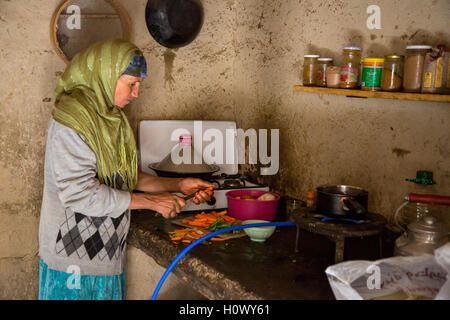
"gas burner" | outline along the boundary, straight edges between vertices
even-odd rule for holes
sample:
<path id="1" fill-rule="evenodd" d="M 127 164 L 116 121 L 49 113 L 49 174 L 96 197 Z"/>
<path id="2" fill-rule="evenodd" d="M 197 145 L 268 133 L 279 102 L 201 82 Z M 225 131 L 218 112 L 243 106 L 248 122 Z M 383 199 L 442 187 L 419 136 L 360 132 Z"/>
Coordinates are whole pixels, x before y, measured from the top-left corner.
<path id="1" fill-rule="evenodd" d="M 244 180 L 234 179 L 228 179 L 230 180 L 225 180 L 223 183 L 223 187 L 228 189 L 229 188 L 238 188 L 243 187 L 245 186 L 245 182 Z"/>
<path id="2" fill-rule="evenodd" d="M 212 183 L 215 184 L 215 189 L 220 189 L 224 190 L 240 188 L 246 188 L 248 180 L 243 176 L 239 174 L 232 175 L 221 173 L 223 174 L 211 176 L 213 178 L 208 180 Z"/>

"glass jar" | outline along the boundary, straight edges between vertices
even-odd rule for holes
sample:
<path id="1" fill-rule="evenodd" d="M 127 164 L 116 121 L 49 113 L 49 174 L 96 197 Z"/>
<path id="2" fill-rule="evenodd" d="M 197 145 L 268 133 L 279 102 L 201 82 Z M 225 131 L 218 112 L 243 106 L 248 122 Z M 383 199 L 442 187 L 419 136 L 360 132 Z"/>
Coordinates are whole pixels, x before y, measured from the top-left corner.
<path id="1" fill-rule="evenodd" d="M 384 58 L 363 58 L 362 78 L 361 85 L 361 90 L 370 91 L 381 91 L 381 82 L 382 74 L 384 63 Z"/>
<path id="2" fill-rule="evenodd" d="M 426 54 L 425 58 L 422 85 L 421 93 L 443 93 L 446 86 L 446 82 L 448 66 L 448 58 L 446 64 L 445 54 L 445 50 L 443 46 L 439 46 L 435 49 L 431 49 L 433 51 Z"/>
<path id="3" fill-rule="evenodd" d="M 403 83 L 404 91 L 409 92 L 421 92 L 422 80 L 425 59 L 426 53 L 431 52 L 432 46 L 421 46 L 408 46 L 406 49 L 406 56 L 404 68 L 404 72 Z"/>
<path id="4" fill-rule="evenodd" d="M 317 62 L 315 84 L 316 86 L 325 87 L 327 86 L 327 81 L 326 72 L 327 68 L 333 64 L 333 59 L 331 58 L 318 58 Z"/>
<path id="5" fill-rule="evenodd" d="M 344 61 L 341 67 L 340 74 L 341 77 L 340 82 L 340 88 L 349 89 L 353 89 L 358 87 L 359 76 L 360 72 L 361 62 L 361 48 L 357 47 L 344 47 L 343 53 L 344 57 Z"/>
<path id="6" fill-rule="evenodd" d="M 320 56 L 318 55 L 306 55 L 304 56 L 303 77 L 303 85 L 306 86 L 314 86 L 315 84 L 315 73 L 317 65 L 317 61 Z"/>
<path id="7" fill-rule="evenodd" d="M 340 82 L 340 67 L 338 66 L 328 66 L 326 72 L 326 79 L 327 87 L 330 88 L 339 88 Z"/>
<path id="8" fill-rule="evenodd" d="M 310 208 L 315 206 L 315 192 L 313 191 L 308 191 L 306 194 L 306 206 Z"/>
<path id="9" fill-rule="evenodd" d="M 404 56 L 398 55 L 389 55 L 385 57 L 384 67 L 382 75 L 381 88 L 384 91 L 388 91 L 392 92 L 399 91 L 402 89 L 403 78 L 403 74 Z"/>

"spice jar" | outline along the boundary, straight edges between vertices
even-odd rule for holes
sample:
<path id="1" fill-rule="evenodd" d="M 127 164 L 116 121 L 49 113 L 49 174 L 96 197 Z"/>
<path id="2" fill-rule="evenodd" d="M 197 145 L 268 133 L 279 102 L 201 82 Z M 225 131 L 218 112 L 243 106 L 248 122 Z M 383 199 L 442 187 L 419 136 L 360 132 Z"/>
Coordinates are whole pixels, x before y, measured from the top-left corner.
<path id="1" fill-rule="evenodd" d="M 322 87 L 326 87 L 327 83 L 326 72 L 327 68 L 332 65 L 334 59 L 330 58 L 318 58 L 317 63 L 316 74 L 315 85 Z"/>
<path id="2" fill-rule="evenodd" d="M 393 92 L 401 90 L 403 81 L 403 70 L 404 56 L 398 55 L 389 55 L 385 57 L 384 67 L 382 75 L 381 88 L 384 91 L 389 91 Z"/>
<path id="3" fill-rule="evenodd" d="M 384 58 L 367 58 L 362 61 L 363 66 L 362 70 L 362 74 L 361 89 L 367 91 L 381 91 L 381 82 L 382 74 L 384 63 Z"/>
<path id="4" fill-rule="evenodd" d="M 314 86 L 315 84 L 315 73 L 317 65 L 317 61 L 320 56 L 318 55 L 306 55 L 304 56 L 303 77 L 303 85 L 306 86 Z"/>
<path id="5" fill-rule="evenodd" d="M 314 207 L 315 205 L 315 192 L 313 191 L 308 191 L 306 194 L 306 206 L 309 207 Z"/>
<path id="6" fill-rule="evenodd" d="M 326 72 L 326 81 L 327 87 L 332 88 L 339 88 L 340 82 L 340 67 L 338 66 L 328 66 Z"/>
<path id="7" fill-rule="evenodd" d="M 443 54 L 444 60 L 444 68 L 443 66 L 444 71 L 443 80 L 444 78 L 444 83 L 440 93 L 445 94 L 450 94 L 450 50 L 446 49 L 445 51 L 444 49 L 444 56 Z"/>
<path id="8" fill-rule="evenodd" d="M 419 92 L 421 91 L 423 71 L 424 67 L 425 57 L 428 52 L 431 52 L 432 46 L 421 46 L 408 46 L 406 49 L 406 56 L 404 70 L 404 74 L 403 83 L 404 91 L 409 92 Z"/>
<path id="9" fill-rule="evenodd" d="M 340 73 L 341 77 L 340 82 L 340 88 L 351 89 L 356 88 L 358 85 L 361 62 L 361 48 L 357 47 L 344 47 L 343 53 L 344 57 L 344 61 L 341 67 Z"/>
<path id="10" fill-rule="evenodd" d="M 425 58 L 421 93 L 442 93 L 444 88 L 446 84 L 446 78 L 444 74 L 447 68 L 444 64 L 445 60 L 444 53 L 444 49 L 442 45 L 436 49 L 434 49 L 426 54 Z"/>

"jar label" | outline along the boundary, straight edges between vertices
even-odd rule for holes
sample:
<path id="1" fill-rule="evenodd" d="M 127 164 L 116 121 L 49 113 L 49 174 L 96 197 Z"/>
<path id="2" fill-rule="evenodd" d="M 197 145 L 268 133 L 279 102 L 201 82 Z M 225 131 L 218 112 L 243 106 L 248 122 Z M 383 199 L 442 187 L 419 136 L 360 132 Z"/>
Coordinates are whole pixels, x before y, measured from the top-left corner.
<path id="1" fill-rule="evenodd" d="M 426 72 L 424 75 L 424 82 L 423 87 L 426 88 L 430 88 L 432 87 L 432 83 L 433 73 L 431 72 Z"/>
<path id="2" fill-rule="evenodd" d="M 324 82 L 326 79 L 326 72 L 325 74 L 324 70 L 318 70 L 317 73 L 317 79 L 320 81 Z"/>
<path id="3" fill-rule="evenodd" d="M 363 67 L 362 78 L 361 86 L 364 88 L 381 88 L 381 82 L 383 67 Z"/>
<path id="4" fill-rule="evenodd" d="M 447 75 L 447 83 L 446 87 L 450 89 L 450 63 L 449 63 Z"/>
<path id="5" fill-rule="evenodd" d="M 437 61 L 436 68 L 435 85 L 435 88 L 440 88 L 442 87 L 443 69 L 443 57 L 439 57 Z"/>
<path id="6" fill-rule="evenodd" d="M 341 67 L 340 76 L 340 81 L 346 83 L 357 83 L 358 81 L 358 69 L 345 66 L 343 67 Z"/>

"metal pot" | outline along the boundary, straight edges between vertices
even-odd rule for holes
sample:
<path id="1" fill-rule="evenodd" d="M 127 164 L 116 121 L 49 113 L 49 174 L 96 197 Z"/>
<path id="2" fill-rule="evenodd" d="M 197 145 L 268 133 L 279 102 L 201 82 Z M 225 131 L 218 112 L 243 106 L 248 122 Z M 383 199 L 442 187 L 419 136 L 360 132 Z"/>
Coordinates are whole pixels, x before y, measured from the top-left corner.
<path id="1" fill-rule="evenodd" d="M 368 191 L 358 187 L 339 185 L 327 185 L 325 186 L 321 186 L 316 189 L 317 193 L 317 210 L 318 212 L 326 215 L 342 217 L 356 217 L 364 215 L 367 213 L 368 203 Z"/>
<path id="2" fill-rule="evenodd" d="M 445 244 L 448 240 L 448 231 L 435 217 L 427 216 L 421 220 L 410 224 L 406 233 L 397 239 L 395 244 L 394 255 L 399 256 L 413 256 L 425 254 L 433 254 L 434 250 Z"/>

